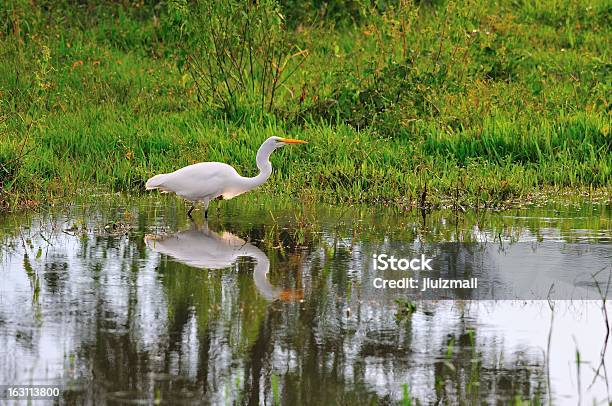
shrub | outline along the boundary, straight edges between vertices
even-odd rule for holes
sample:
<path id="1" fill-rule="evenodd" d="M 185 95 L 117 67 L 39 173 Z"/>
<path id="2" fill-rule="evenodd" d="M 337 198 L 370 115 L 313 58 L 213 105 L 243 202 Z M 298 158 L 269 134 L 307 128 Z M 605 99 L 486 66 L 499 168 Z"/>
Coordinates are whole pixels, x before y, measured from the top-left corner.
<path id="1" fill-rule="evenodd" d="M 223 2 L 200 1 L 190 5 L 184 0 L 170 2 L 168 16 L 168 23 L 174 27 L 178 43 L 182 44 L 178 64 L 189 72 L 194 82 L 199 101 L 208 106 L 220 108 L 231 116 L 246 111 L 273 112 L 279 93 L 284 91 L 289 77 L 298 69 L 308 53 L 291 45 L 278 4 L 272 0 L 249 2 L 234 0 Z"/>

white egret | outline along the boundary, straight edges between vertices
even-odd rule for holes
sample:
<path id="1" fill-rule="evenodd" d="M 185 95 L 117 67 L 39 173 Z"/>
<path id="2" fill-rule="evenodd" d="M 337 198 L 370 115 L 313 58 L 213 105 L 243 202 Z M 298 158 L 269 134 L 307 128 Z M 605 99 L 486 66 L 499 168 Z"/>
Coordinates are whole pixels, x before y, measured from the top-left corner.
<path id="1" fill-rule="evenodd" d="M 147 247 L 159 253 L 170 256 L 176 261 L 192 267 L 214 270 L 228 268 L 234 265 L 240 257 L 251 257 L 256 261 L 253 273 L 253 278 L 257 289 L 262 296 L 269 300 L 280 300 L 289 302 L 301 299 L 304 295 L 300 289 L 284 289 L 272 285 L 267 277 L 270 269 L 270 262 L 265 253 L 255 246 L 227 231 L 220 234 L 209 229 L 206 222 L 203 227 L 199 228 L 194 225 L 191 229 L 174 234 L 162 236 L 158 235 L 146 235 L 144 239 Z"/>
<path id="2" fill-rule="evenodd" d="M 222 196 L 226 200 L 256 188 L 264 183 L 272 173 L 272 166 L 269 160 L 270 156 L 275 150 L 288 144 L 306 144 L 306 141 L 272 136 L 262 143 L 256 155 L 256 163 L 260 173 L 254 177 L 242 177 L 232 166 L 218 162 L 206 162 L 189 165 L 171 173 L 157 175 L 149 179 L 145 186 L 147 190 L 157 189 L 163 192 L 171 192 L 193 203 L 188 212 L 189 218 L 196 202 L 201 202 L 205 210 L 205 215 L 207 219 L 208 207 L 210 201 Z"/>

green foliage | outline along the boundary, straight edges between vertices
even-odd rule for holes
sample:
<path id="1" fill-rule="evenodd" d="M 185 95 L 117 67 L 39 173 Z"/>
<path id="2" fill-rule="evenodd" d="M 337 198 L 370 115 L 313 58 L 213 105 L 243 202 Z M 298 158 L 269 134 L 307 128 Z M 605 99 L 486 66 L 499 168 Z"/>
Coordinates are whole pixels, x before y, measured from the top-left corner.
<path id="1" fill-rule="evenodd" d="M 271 379 L 272 388 L 273 400 L 273 405 L 277 406 L 281 404 L 279 392 L 279 387 L 278 376 L 274 373 L 273 372 Z"/>
<path id="2" fill-rule="evenodd" d="M 612 175 L 612 145 L 609 121 L 610 65 L 609 61 L 610 7 L 607 1 L 584 3 L 567 0 L 486 2 L 478 0 L 454 2 L 369 1 L 329 2 L 321 15 L 318 2 L 204 2 L 132 3 L 99 1 L 76 7 L 70 0 L 58 2 L 11 0 L 0 5 L 0 206 L 33 198 L 40 200 L 92 187 L 131 191 L 139 190 L 150 175 L 208 159 L 230 163 L 246 176 L 256 173 L 253 158 L 259 143 L 269 136 L 289 132 L 310 142 L 305 148 L 286 148 L 273 156 L 275 173 L 263 190 L 331 202 L 391 202 L 404 206 L 416 206 L 427 185 L 427 206 L 498 207 L 529 198 L 540 190 L 599 189 L 609 193 Z"/>
<path id="3" fill-rule="evenodd" d="M 411 317 L 413 313 L 415 313 L 417 309 L 417 304 L 411 300 L 405 299 L 396 299 L 395 301 L 397 306 L 396 321 L 400 322 Z M 407 388 L 405 388 L 406 392 L 407 395 Z"/>
<path id="4" fill-rule="evenodd" d="M 255 2 L 236 1 L 214 2 L 201 1 L 189 4 L 185 1 L 176 0 L 169 3 L 169 20 L 175 31 L 181 45 L 179 56 L 179 67 L 187 69 L 193 79 L 198 98 L 206 106 L 217 107 L 232 116 L 246 110 L 253 109 L 263 112 L 273 112 L 275 98 L 287 81 L 304 60 L 306 52 L 290 45 L 282 16 L 274 0 L 263 0 Z"/>
<path id="5" fill-rule="evenodd" d="M 333 123 L 344 122 L 360 129 L 369 128 L 384 136 L 407 136 L 413 138 L 417 130 L 436 124 L 438 134 L 450 129 L 454 132 L 482 128 L 484 119 L 492 115 L 499 116 L 502 111 L 511 119 L 524 114 L 534 121 L 534 116 L 556 120 L 566 110 L 577 111 L 593 107 L 591 114 L 603 113 L 608 104 L 606 94 L 609 65 L 603 62 L 607 51 L 600 48 L 603 38 L 599 29 L 589 32 L 572 20 L 560 27 L 561 32 L 571 29 L 574 43 L 582 42 L 583 59 L 566 48 L 565 33 L 559 35 L 546 26 L 533 22 L 529 12 L 516 5 L 506 4 L 502 7 L 490 8 L 486 2 L 450 2 L 444 7 L 431 7 L 403 1 L 379 14 L 374 13 L 368 22 L 348 37 L 331 35 L 337 68 L 321 77 L 316 96 L 306 110 L 300 113 L 302 120 L 314 119 Z"/>
<path id="6" fill-rule="evenodd" d="M 19 154 L 16 146 L 12 143 L 2 142 L 4 143 L 0 143 L 0 191 L 10 189 L 15 178 L 19 170 Z"/>
<path id="7" fill-rule="evenodd" d="M 372 8 L 377 6 L 377 2 L 369 0 L 308 0 L 304 1 L 288 0 L 280 0 L 283 12 L 287 15 L 288 20 L 295 25 L 300 24 L 324 24 L 340 26 L 346 26 L 360 23 L 366 20 Z M 380 1 L 381 5 L 385 2 Z"/>
<path id="8" fill-rule="evenodd" d="M 403 384 L 402 387 L 402 406 L 412 406 L 412 402 L 409 391 L 409 387 L 408 384 Z"/>

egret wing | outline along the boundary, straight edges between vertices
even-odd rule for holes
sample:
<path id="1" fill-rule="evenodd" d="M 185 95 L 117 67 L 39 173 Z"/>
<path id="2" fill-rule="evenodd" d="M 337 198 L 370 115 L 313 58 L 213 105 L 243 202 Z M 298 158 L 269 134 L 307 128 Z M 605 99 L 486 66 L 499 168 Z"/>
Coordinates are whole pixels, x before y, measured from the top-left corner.
<path id="1" fill-rule="evenodd" d="M 225 184 L 234 180 L 238 175 L 234 168 L 226 164 L 215 162 L 207 162 L 187 166 L 169 174 L 163 183 L 162 188 L 175 193 L 180 196 L 193 201 L 208 199 L 213 199 L 221 195 Z"/>

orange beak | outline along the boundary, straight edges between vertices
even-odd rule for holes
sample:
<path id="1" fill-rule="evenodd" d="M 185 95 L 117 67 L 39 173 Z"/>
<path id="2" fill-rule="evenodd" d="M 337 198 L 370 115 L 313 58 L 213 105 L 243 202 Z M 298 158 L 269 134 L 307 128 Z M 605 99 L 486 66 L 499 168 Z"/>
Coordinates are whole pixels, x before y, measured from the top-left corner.
<path id="1" fill-rule="evenodd" d="M 281 138 L 280 141 L 289 144 L 307 144 L 307 142 L 302 140 L 293 139 L 285 138 Z"/>

